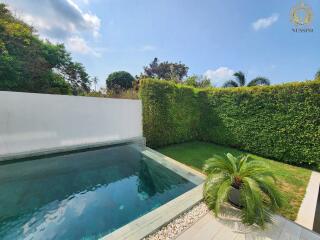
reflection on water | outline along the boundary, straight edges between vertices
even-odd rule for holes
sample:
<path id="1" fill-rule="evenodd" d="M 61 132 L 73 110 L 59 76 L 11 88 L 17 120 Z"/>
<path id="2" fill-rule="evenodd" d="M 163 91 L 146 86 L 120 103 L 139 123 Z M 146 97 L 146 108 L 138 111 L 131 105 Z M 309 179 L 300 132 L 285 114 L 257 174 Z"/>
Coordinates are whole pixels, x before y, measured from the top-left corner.
<path id="1" fill-rule="evenodd" d="M 163 204 L 192 188 L 194 185 L 150 159 L 143 157 L 135 145 L 125 145 L 109 148 L 99 149 L 49 157 L 0 166 L 0 239 L 96 239 L 112 231 Z"/>
<path id="2" fill-rule="evenodd" d="M 183 178 L 171 171 L 163 171 L 164 169 L 163 167 L 159 167 L 159 165 L 157 162 L 148 160 L 147 158 L 143 158 L 140 163 L 138 193 L 144 193 L 151 197 L 158 193 L 163 193 L 169 190 L 178 184 L 182 184 L 186 182 Z"/>

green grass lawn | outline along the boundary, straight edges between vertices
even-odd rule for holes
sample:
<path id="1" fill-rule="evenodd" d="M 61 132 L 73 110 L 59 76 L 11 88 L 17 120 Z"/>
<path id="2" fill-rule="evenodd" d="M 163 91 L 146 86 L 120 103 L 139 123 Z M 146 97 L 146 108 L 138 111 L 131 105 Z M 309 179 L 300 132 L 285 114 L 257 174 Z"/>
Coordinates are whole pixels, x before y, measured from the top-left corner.
<path id="1" fill-rule="evenodd" d="M 280 214 L 289 219 L 295 220 L 305 193 L 306 188 L 311 174 L 310 170 L 278 162 L 251 154 L 249 154 L 252 158 L 259 159 L 268 163 L 273 170 L 278 180 L 278 184 L 280 189 L 284 194 L 287 200 L 286 206 L 281 209 Z M 210 143 L 198 142 L 190 142 L 181 144 L 173 145 L 159 149 L 158 151 L 170 157 L 195 169 L 201 171 L 207 159 L 211 158 L 215 154 L 224 156 L 227 152 L 232 153 L 235 157 L 246 153 L 235 149 Z"/>

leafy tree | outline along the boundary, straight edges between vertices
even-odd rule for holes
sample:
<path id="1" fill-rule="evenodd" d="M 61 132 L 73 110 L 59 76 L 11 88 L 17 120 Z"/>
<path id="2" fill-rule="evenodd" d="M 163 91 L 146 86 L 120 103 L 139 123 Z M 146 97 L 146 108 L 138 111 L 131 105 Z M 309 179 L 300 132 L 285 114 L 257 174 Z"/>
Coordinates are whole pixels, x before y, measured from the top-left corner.
<path id="1" fill-rule="evenodd" d="M 90 91 L 90 79 L 83 66 L 79 63 L 73 62 L 71 57 L 62 44 L 53 44 L 48 41 L 43 41 L 35 34 L 34 29 L 22 21 L 13 16 L 4 4 L 0 4 L 0 90 L 34 92 L 51 92 L 65 94 L 69 94 L 70 87 L 73 94 L 78 94 Z"/>
<path id="2" fill-rule="evenodd" d="M 235 73 L 234 74 L 235 79 L 233 80 L 228 80 L 228 81 L 224 83 L 223 87 L 237 87 L 246 86 L 246 79 L 244 72 L 239 71 Z M 249 86 L 267 85 L 270 85 L 270 80 L 264 77 L 257 77 L 250 81 L 247 85 L 247 86 L 251 87 Z"/>
<path id="3" fill-rule="evenodd" d="M 149 65 L 149 66 L 144 67 L 144 73 L 140 75 L 142 76 L 140 77 L 146 77 L 157 78 L 167 80 L 173 80 L 177 82 L 181 82 L 183 78 L 187 76 L 188 70 L 189 69 L 186 65 L 181 63 L 182 62 L 176 63 L 171 63 L 167 61 L 163 62 L 159 62 L 158 58 L 154 58 L 154 59 Z"/>
<path id="4" fill-rule="evenodd" d="M 283 206 L 284 202 L 283 198 L 276 185 L 274 175 L 270 168 L 263 162 L 258 160 L 252 160 L 245 156 L 238 158 L 234 157 L 232 154 L 228 153 L 225 159 L 215 155 L 214 158 L 208 160 L 204 168 L 204 171 L 209 174 L 205 184 L 204 191 L 205 200 L 209 207 L 214 209 L 216 215 L 220 214 L 221 206 L 230 196 L 232 190 L 239 191 L 239 200 L 240 202 L 243 222 L 249 224 L 256 224 L 262 227 L 268 222 L 272 221 L 271 216 L 276 210 Z"/>
<path id="5" fill-rule="evenodd" d="M 187 84 L 185 85 L 196 87 L 197 85 L 198 76 L 194 75 L 187 77 L 185 81 L 184 80 L 184 84 Z"/>
<path id="6" fill-rule="evenodd" d="M 69 83 L 71 84 L 73 93 L 75 95 L 90 92 L 90 87 L 91 83 L 89 75 L 86 72 L 84 66 L 80 63 L 74 62 L 76 63 L 70 62 L 69 62 L 65 65 L 64 65 L 62 69 L 59 69 L 60 72 Z"/>
<path id="7" fill-rule="evenodd" d="M 117 91 L 129 89 L 133 87 L 133 83 L 135 80 L 133 76 L 129 73 L 125 71 L 118 71 L 110 74 L 106 80 L 106 84 L 108 89 Z"/>
<path id="8" fill-rule="evenodd" d="M 49 89 L 48 88 L 47 93 L 55 94 L 59 94 L 70 95 L 73 93 L 73 90 L 70 84 L 64 80 L 64 79 L 61 75 L 53 73 L 51 73 L 51 76 L 47 76 L 51 79 L 50 84 L 51 85 Z"/>
<path id="9" fill-rule="evenodd" d="M 320 70 L 318 70 L 315 75 L 315 79 L 319 79 L 320 81 Z"/>
<path id="10" fill-rule="evenodd" d="M 210 79 L 209 79 L 205 77 L 200 76 L 200 77 L 196 75 L 191 75 L 193 76 L 187 77 L 187 78 L 183 83 L 187 85 L 199 88 L 207 88 L 212 86 L 211 83 Z"/>

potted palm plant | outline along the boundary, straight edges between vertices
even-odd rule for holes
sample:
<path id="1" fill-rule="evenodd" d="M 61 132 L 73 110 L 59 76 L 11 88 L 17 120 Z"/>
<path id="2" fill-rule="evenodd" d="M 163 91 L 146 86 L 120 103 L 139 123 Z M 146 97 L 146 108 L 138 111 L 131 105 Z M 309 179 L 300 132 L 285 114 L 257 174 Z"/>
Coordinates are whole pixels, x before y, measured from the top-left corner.
<path id="1" fill-rule="evenodd" d="M 283 198 L 276 186 L 276 180 L 274 175 L 270 168 L 262 161 L 251 159 L 247 156 L 239 157 L 234 157 L 232 154 L 228 153 L 225 158 L 219 156 L 215 156 L 207 161 L 204 170 L 208 175 L 204 189 L 204 198 L 209 208 L 214 210 L 215 214 L 219 215 L 222 204 L 228 201 L 232 204 L 241 209 L 242 214 L 241 215 L 243 222 L 250 225 L 256 224 L 262 227 L 268 222 L 272 222 L 271 215 L 283 205 Z"/>

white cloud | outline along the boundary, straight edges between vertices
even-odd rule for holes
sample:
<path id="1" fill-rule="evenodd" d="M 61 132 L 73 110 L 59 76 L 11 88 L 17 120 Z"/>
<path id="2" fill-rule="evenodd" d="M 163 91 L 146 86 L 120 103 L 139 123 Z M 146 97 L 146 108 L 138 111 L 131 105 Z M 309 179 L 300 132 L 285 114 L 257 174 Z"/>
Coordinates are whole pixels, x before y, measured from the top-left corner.
<path id="1" fill-rule="evenodd" d="M 99 36 L 99 32 L 101 24 L 101 20 L 95 15 L 92 15 L 87 13 L 83 15 L 84 18 L 90 30 L 91 29 L 92 29 L 93 35 L 94 37 L 98 37 Z"/>
<path id="2" fill-rule="evenodd" d="M 279 15 L 278 14 L 274 14 L 269 17 L 265 18 L 261 18 L 252 23 L 252 26 L 255 31 L 256 31 L 267 28 L 274 24 L 274 23 L 278 21 L 279 17 Z"/>
<path id="3" fill-rule="evenodd" d="M 221 86 L 224 82 L 233 78 L 233 75 L 235 71 L 227 67 L 220 67 L 214 70 L 208 69 L 203 75 L 208 78 L 209 78 L 212 84 L 216 86 Z"/>
<path id="4" fill-rule="evenodd" d="M 83 0 L 83 3 L 88 4 L 91 2 L 88 0 Z"/>
<path id="5" fill-rule="evenodd" d="M 82 38 L 91 36 L 95 38 L 99 36 L 101 21 L 97 16 L 89 12 L 84 11 L 72 0 L 43 0 L 39 1 L 29 0 L 4 0 L 5 3 L 8 4 L 9 8 L 16 13 L 18 17 L 34 27 L 38 32 L 40 37 L 48 39 L 54 42 L 63 42 L 67 44 L 68 42 L 77 40 L 79 44 L 78 36 L 81 36 Z M 92 51 L 87 51 L 87 53 L 92 53 Z M 77 47 L 73 47 L 72 49 L 77 49 Z"/>
<path id="6" fill-rule="evenodd" d="M 72 0 L 75 2 L 79 4 L 83 4 L 87 5 L 90 4 L 91 0 Z"/>
<path id="7" fill-rule="evenodd" d="M 67 48 L 74 52 L 82 54 L 91 54 L 97 57 L 98 57 L 102 56 L 96 51 L 88 46 L 87 42 L 82 38 L 78 36 L 76 36 L 68 39 L 67 38 L 66 44 Z"/>

